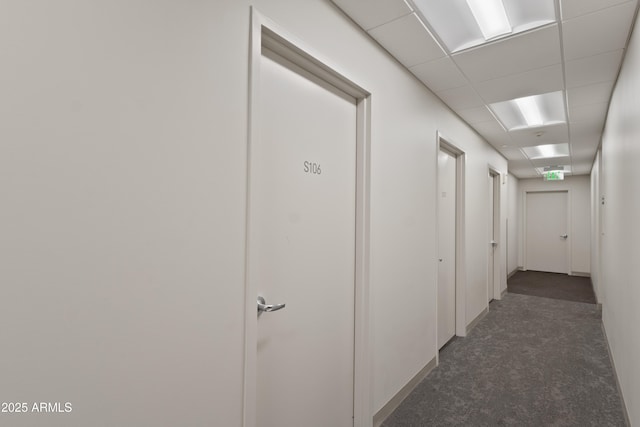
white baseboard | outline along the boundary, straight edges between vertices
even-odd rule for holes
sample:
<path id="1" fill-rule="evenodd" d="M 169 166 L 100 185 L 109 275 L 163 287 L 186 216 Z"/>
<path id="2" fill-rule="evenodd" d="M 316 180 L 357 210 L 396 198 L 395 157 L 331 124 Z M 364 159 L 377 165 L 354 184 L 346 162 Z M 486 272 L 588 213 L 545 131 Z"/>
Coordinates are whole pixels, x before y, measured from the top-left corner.
<path id="1" fill-rule="evenodd" d="M 601 322 L 601 325 L 604 336 L 609 357 L 613 371 L 617 389 L 621 399 L 621 403 L 627 427 L 631 427 L 631 424 L 629 414 L 622 391 L 620 384 L 618 375 L 613 357 L 607 336 L 606 330 L 603 322 Z"/>
<path id="2" fill-rule="evenodd" d="M 384 421 L 402 402 L 415 388 L 436 366 L 436 357 L 435 357 L 422 369 L 393 397 L 373 416 L 373 427 L 379 427 Z"/>
<path id="3" fill-rule="evenodd" d="M 518 267 L 508 274 L 507 279 L 511 278 L 514 275 L 518 272 L 521 271 L 523 271 L 523 267 Z"/>
<path id="4" fill-rule="evenodd" d="M 486 307 L 474 320 L 467 325 L 466 330 L 467 336 L 471 330 L 488 314 L 489 308 L 490 307 Z"/>
<path id="5" fill-rule="evenodd" d="M 591 275 L 590 273 L 582 272 L 578 272 L 572 271 L 570 275 L 574 276 L 583 277 L 591 277 Z"/>

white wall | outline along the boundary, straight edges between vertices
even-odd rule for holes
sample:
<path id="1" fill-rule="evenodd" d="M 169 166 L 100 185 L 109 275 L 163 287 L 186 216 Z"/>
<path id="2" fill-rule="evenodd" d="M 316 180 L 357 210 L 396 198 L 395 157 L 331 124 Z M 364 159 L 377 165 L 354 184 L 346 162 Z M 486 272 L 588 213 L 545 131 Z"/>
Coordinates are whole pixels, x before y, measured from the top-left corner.
<path id="1" fill-rule="evenodd" d="M 0 214 L 0 270 L 3 295 L 0 301 L 1 382 L 0 401 L 72 401 L 73 413 L 50 417 L 27 414 L 10 418 L 13 426 L 120 425 L 152 426 L 161 425 L 240 425 L 242 413 L 246 166 L 249 22 L 249 0 L 211 0 L 196 2 L 173 0 L 117 0 L 102 2 L 36 0 L 3 2 L 0 46 L 6 66 L 1 68 L 0 187 L 3 204 Z M 436 231 L 435 226 L 436 130 L 466 153 L 466 275 L 467 323 L 486 308 L 487 230 L 477 224 L 488 224 L 486 175 L 490 165 L 506 174 L 507 162 L 328 1 L 257 0 L 252 3 L 372 94 L 371 282 L 372 298 L 374 410 L 378 410 L 436 355 Z M 505 247 L 506 223 L 503 219 L 501 247 Z M 503 196 L 502 215 L 506 219 L 506 200 Z"/>
<path id="2" fill-rule="evenodd" d="M 511 274 L 518 269 L 519 239 L 519 227 L 520 221 L 518 205 L 519 195 L 519 179 L 510 173 L 508 176 L 508 251 L 507 274 Z"/>
<path id="3" fill-rule="evenodd" d="M 603 321 L 632 425 L 640 425 L 640 370 L 637 365 L 640 358 L 640 335 L 637 330 L 640 323 L 640 288 L 638 284 L 638 266 L 640 258 L 640 228 L 637 223 L 640 216 L 640 198 L 637 193 L 640 180 L 640 120 L 640 41 L 637 21 L 619 77 L 613 93 L 602 142 L 601 163 L 601 194 L 606 198 L 601 210 L 602 231 L 601 240 L 601 288 L 604 292 L 603 311 Z"/>
<path id="4" fill-rule="evenodd" d="M 541 178 L 533 179 L 520 179 L 519 184 L 519 199 L 518 203 L 519 211 L 519 245 L 518 266 L 523 267 L 525 263 L 524 252 L 525 239 L 524 234 L 526 227 L 524 220 L 524 196 L 527 191 L 551 191 L 568 190 L 570 195 L 569 207 L 570 212 L 569 228 L 568 232 L 571 245 L 571 273 L 590 273 L 590 264 L 591 260 L 590 247 L 591 240 L 590 233 L 591 224 L 590 220 L 591 204 L 590 178 L 586 175 L 582 176 L 567 176 L 564 181 L 545 181 Z"/>

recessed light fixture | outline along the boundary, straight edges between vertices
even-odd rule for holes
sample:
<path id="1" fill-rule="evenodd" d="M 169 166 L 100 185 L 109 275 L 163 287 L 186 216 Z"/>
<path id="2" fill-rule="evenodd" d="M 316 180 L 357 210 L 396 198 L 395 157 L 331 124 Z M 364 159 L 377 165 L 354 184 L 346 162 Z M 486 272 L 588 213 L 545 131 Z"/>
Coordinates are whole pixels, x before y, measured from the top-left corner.
<path id="1" fill-rule="evenodd" d="M 488 40 L 506 34 L 511 33 L 512 28 L 508 19 L 506 13 L 502 0 L 466 0 L 467 4 L 471 11 L 485 39 Z"/>
<path id="2" fill-rule="evenodd" d="M 566 143 L 562 143 L 560 144 L 551 144 L 527 147 L 523 147 L 522 150 L 530 160 L 550 158 L 565 157 L 569 156 L 569 145 Z"/>
<path id="3" fill-rule="evenodd" d="M 516 34 L 556 22 L 555 5 L 554 0 L 408 0 L 419 14 L 437 34 L 449 51 L 453 53 L 513 34 Z"/>
<path id="4" fill-rule="evenodd" d="M 507 101 L 490 104 L 489 106 L 496 116 L 504 126 L 509 131 L 553 125 L 567 122 L 566 120 L 563 91 L 549 93 L 519 98 Z"/>
<path id="5" fill-rule="evenodd" d="M 542 126 L 544 123 L 541 113 L 535 98 L 533 97 L 525 97 L 523 98 L 519 98 L 514 100 L 525 120 L 528 126 L 535 127 Z"/>

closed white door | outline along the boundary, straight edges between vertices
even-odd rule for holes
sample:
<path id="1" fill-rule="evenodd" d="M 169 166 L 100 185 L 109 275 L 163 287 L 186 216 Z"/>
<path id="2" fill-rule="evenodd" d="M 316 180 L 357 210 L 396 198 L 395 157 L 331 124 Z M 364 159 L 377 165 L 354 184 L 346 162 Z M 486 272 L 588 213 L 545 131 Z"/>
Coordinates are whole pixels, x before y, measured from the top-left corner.
<path id="1" fill-rule="evenodd" d="M 439 256 L 438 269 L 438 348 L 443 347 L 455 334 L 455 298 L 456 276 L 455 272 L 456 262 L 456 158 L 445 151 L 440 150 L 438 156 L 438 252 Z"/>
<path id="2" fill-rule="evenodd" d="M 489 172 L 488 179 L 489 198 L 488 203 L 489 203 L 488 224 L 488 242 L 489 240 L 488 249 L 489 253 L 488 258 L 487 292 L 488 303 L 489 302 L 494 299 L 495 253 L 495 249 L 497 245 L 497 241 L 495 239 L 495 229 L 494 225 L 495 221 L 495 201 L 494 180 L 494 176 Z"/>
<path id="3" fill-rule="evenodd" d="M 354 99 L 265 50 L 261 61 L 260 100 L 260 135 L 252 150 L 250 205 L 249 265 L 250 278 L 268 305 L 285 304 L 281 310 L 261 313 L 258 319 L 256 417 L 258 427 L 353 426 L 354 360 L 354 318 L 356 187 L 356 104 Z"/>
<path id="4" fill-rule="evenodd" d="M 567 206 L 568 192 L 532 192 L 526 193 L 526 269 L 545 272 L 568 273 L 567 260 L 568 239 L 567 224 Z"/>

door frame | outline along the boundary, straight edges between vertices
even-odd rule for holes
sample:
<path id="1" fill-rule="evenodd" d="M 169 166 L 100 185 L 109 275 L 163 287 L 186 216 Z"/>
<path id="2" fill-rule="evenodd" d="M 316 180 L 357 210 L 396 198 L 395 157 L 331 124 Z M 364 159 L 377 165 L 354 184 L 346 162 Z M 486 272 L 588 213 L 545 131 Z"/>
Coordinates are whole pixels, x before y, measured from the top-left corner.
<path id="1" fill-rule="evenodd" d="M 466 269 L 465 246 L 466 242 L 465 221 L 465 183 L 466 153 L 437 130 L 436 140 L 437 140 L 436 148 L 435 165 L 436 176 L 435 185 L 435 195 L 438 191 L 438 154 L 441 149 L 453 155 L 456 159 L 456 219 L 455 229 L 456 234 L 455 245 L 456 245 L 455 254 L 455 335 L 463 337 L 467 335 L 466 324 Z M 438 205 L 436 202 L 435 209 L 436 227 L 438 227 Z M 436 239 L 435 243 L 436 249 L 435 253 L 438 254 L 438 240 Z M 438 271 L 438 260 L 434 259 L 436 271 Z M 438 348 L 438 339 L 436 330 L 436 348 Z M 436 301 L 438 301 L 437 297 L 438 286 L 436 286 Z M 436 319 L 438 318 L 437 303 L 436 305 Z"/>
<path id="2" fill-rule="evenodd" d="M 566 187 L 561 188 L 545 190 L 523 190 L 523 204 L 522 219 L 523 217 L 522 230 L 523 267 L 523 271 L 528 271 L 527 260 L 528 262 L 527 250 L 527 226 L 528 222 L 527 213 L 527 198 L 529 193 L 566 193 L 566 227 L 566 231 L 569 236 L 566 247 L 565 270 L 565 274 L 572 275 L 572 240 L 573 232 L 571 219 L 572 215 L 572 196 L 570 188 Z"/>
<path id="3" fill-rule="evenodd" d="M 257 385 L 257 316 L 256 307 L 257 285 L 249 273 L 250 258 L 251 206 L 252 177 L 251 173 L 252 147 L 259 143 L 260 68 L 262 49 L 266 47 L 309 73 L 354 97 L 357 103 L 356 170 L 355 266 L 354 289 L 355 302 L 354 335 L 354 426 L 372 426 L 372 411 L 370 338 L 369 246 L 370 232 L 370 144 L 371 94 L 356 84 L 314 51 L 256 9 L 251 6 L 249 77 L 247 164 L 245 263 L 244 364 L 243 411 L 243 427 L 256 427 Z"/>
<path id="4" fill-rule="evenodd" d="M 492 281 L 493 300 L 501 300 L 502 295 L 501 288 L 501 284 L 502 271 L 501 267 L 502 253 L 502 237 L 501 220 L 502 178 L 502 173 L 496 168 L 489 165 L 488 172 L 492 178 L 493 192 L 493 237 L 498 244 L 494 250 L 493 255 L 493 275 L 492 279 L 487 272 L 488 281 Z M 488 282 L 487 287 L 490 287 Z"/>

